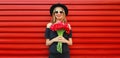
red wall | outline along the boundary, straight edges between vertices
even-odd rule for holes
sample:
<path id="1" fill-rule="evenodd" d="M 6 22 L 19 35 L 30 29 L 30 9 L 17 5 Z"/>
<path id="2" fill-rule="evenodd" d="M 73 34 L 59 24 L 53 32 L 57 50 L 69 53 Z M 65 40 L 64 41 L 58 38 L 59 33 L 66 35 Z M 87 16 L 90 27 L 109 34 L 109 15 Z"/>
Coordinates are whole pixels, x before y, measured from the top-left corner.
<path id="1" fill-rule="evenodd" d="M 69 9 L 69 14 L 67 18 L 69 23 L 71 24 L 73 32 L 73 46 L 70 46 L 70 50 L 71 58 L 120 58 L 120 0 L 76 0 L 72 1 L 68 0 L 0 0 L 0 58 L 47 58 L 48 56 L 48 48 L 45 44 L 44 32 L 46 27 L 46 24 L 50 21 L 49 10 L 50 6 L 55 3 L 62 3 L 67 5 Z"/>

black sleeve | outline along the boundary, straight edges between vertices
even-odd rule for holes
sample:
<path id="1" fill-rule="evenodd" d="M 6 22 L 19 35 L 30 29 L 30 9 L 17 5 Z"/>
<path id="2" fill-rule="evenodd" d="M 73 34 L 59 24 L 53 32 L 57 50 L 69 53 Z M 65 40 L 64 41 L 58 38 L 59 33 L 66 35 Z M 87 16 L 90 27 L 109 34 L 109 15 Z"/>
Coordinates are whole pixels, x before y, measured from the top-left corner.
<path id="1" fill-rule="evenodd" d="M 70 35 L 69 33 L 68 38 L 72 38 L 72 30 L 70 30 Z"/>
<path id="2" fill-rule="evenodd" d="M 45 38 L 48 39 L 51 37 L 49 36 L 50 34 L 50 29 L 48 28 L 46 28 L 45 33 Z"/>

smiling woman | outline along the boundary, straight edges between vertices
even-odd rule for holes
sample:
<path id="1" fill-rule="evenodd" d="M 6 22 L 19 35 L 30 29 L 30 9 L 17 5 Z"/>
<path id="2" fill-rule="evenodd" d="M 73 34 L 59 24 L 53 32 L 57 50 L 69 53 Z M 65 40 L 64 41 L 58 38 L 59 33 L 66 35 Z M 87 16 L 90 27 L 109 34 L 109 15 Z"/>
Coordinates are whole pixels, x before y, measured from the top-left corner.
<path id="1" fill-rule="evenodd" d="M 69 49 L 68 45 L 72 45 L 72 33 L 71 29 L 70 24 L 67 23 L 66 18 L 67 13 L 68 15 L 68 10 L 66 6 L 62 4 L 55 4 L 53 5 L 52 5 L 50 9 L 50 13 L 52 17 L 52 18 L 51 22 L 47 24 L 45 35 L 46 39 L 46 45 L 49 46 L 49 51 L 50 53 L 49 58 L 70 58 Z M 68 33 L 63 31 L 69 31 L 70 29 L 70 32 Z M 54 30 L 56 31 L 53 31 Z"/>
<path id="2" fill-rule="evenodd" d="M 0 0 L 0 58 L 49 58 L 47 57 L 51 54 L 53 55 L 53 54 L 48 52 L 54 52 L 54 51 L 58 53 L 57 48 L 55 48 L 57 45 L 58 43 L 58 47 L 65 47 L 66 49 L 67 50 L 63 49 L 62 54 L 68 50 L 67 47 L 68 46 L 70 47 L 69 53 L 70 51 L 70 57 L 73 58 L 120 58 L 120 0 Z M 72 25 L 72 40 L 74 44 L 70 43 L 63 43 L 64 46 L 61 46 L 61 43 L 56 42 L 56 45 L 54 45 L 55 42 L 51 44 L 52 43 L 48 42 L 46 43 L 46 40 L 44 35 L 45 33 L 45 29 L 47 29 L 52 31 L 48 32 L 49 33 L 50 33 L 51 38 L 57 36 L 57 30 L 55 31 L 51 30 L 50 26 L 52 23 L 52 27 L 54 25 L 56 25 L 56 18 L 59 18 L 62 17 L 62 23 L 65 22 L 69 22 L 68 27 L 70 23 L 71 27 Z M 49 15 L 49 10 L 52 5 L 57 3 L 60 3 L 65 5 L 69 9 L 69 13 L 67 16 L 67 11 L 60 7 L 56 9 L 53 9 Z M 67 34 L 64 34 L 66 40 L 69 37 L 71 36 Z M 65 14 L 65 20 L 64 17 L 64 12 Z M 58 20 L 59 24 L 62 25 Z M 56 32 L 55 34 L 52 32 Z M 58 49 L 59 51 L 62 49 Z M 49 21 L 50 23 L 50 24 L 48 23 Z M 73 45 L 71 46 L 69 46 L 69 45 Z M 53 17 L 52 15 L 53 13 Z M 52 17 L 52 21 L 51 19 Z M 47 24 L 47 28 L 46 26 Z"/>

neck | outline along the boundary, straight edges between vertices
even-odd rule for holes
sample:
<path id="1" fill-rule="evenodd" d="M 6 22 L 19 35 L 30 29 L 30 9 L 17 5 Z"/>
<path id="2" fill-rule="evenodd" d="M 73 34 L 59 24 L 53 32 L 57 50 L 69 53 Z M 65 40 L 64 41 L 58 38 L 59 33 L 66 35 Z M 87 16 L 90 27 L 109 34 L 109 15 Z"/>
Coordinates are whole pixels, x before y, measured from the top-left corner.
<path id="1" fill-rule="evenodd" d="M 63 21 L 61 19 L 57 19 L 56 22 Z"/>

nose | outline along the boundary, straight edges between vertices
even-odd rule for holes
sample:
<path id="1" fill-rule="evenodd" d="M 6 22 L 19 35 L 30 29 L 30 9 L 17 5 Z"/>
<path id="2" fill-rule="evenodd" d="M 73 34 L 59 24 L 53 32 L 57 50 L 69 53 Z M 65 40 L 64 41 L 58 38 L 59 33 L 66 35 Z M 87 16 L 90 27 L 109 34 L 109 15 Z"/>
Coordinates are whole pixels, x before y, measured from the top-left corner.
<path id="1" fill-rule="evenodd" d="M 56 15 L 60 16 L 61 15 L 62 15 L 59 11 Z"/>
<path id="2" fill-rule="evenodd" d="M 58 14 L 61 14 L 59 11 Z"/>

